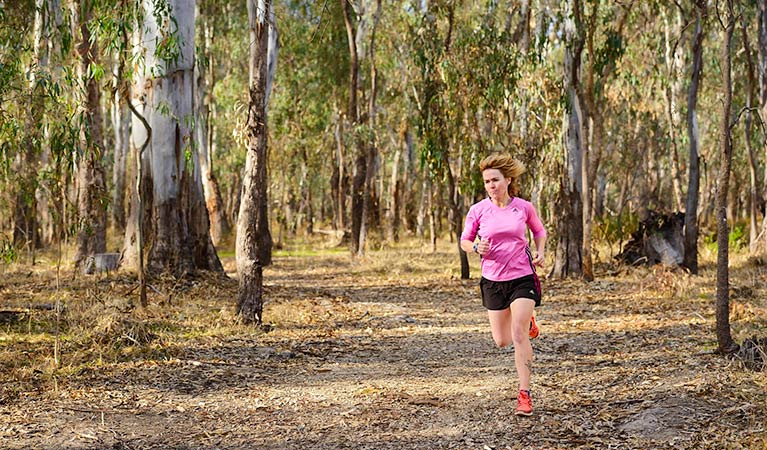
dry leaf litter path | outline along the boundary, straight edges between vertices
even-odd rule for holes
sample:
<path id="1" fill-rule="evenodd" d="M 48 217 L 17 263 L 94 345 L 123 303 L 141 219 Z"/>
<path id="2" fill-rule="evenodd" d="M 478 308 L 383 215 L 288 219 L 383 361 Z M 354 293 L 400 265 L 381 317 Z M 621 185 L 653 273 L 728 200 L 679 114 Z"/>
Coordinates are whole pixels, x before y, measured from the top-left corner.
<path id="1" fill-rule="evenodd" d="M 266 333 L 239 328 L 239 333 L 190 337 L 173 358 L 126 362 L 84 371 L 54 393 L 23 396 L 18 402 L 0 406 L 5 423 L 0 438 L 1 448 L 226 449 L 264 448 L 318 449 L 545 448 L 765 448 L 765 374 L 747 372 L 713 353 L 713 300 L 704 298 L 681 305 L 649 270 L 630 276 L 603 276 L 595 283 L 544 281 L 544 306 L 537 311 L 542 334 L 534 343 L 535 357 L 533 388 L 535 415 L 530 418 L 514 417 L 516 384 L 512 349 L 496 349 L 490 336 L 485 312 L 479 303 L 477 280 L 460 281 L 446 268 L 453 254 L 409 251 L 390 255 L 387 260 L 352 261 L 346 255 L 282 257 L 266 273 L 268 299 L 264 319 L 276 325 Z M 236 297 L 236 284 L 215 291 L 208 303 L 230 307 Z"/>

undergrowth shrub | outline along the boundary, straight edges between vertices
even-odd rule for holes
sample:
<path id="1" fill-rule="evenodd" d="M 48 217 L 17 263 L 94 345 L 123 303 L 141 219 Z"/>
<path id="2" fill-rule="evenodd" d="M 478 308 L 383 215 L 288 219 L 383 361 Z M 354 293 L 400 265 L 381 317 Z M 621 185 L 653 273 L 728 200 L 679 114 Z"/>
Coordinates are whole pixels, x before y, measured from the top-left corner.
<path id="1" fill-rule="evenodd" d="M 749 242 L 748 223 L 744 221 L 736 221 L 731 228 L 728 237 L 728 243 L 730 250 L 739 251 L 748 248 Z M 711 252 L 716 252 L 718 247 L 717 242 L 717 230 L 713 228 L 713 230 L 703 235 L 703 243 L 705 248 Z"/>

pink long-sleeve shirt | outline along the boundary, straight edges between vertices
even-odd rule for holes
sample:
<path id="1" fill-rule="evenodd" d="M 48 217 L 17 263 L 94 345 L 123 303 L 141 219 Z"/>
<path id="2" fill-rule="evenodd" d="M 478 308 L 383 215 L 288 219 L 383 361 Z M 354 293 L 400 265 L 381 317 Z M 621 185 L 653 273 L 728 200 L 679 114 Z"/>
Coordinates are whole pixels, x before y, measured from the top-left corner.
<path id="1" fill-rule="evenodd" d="M 534 273 L 532 262 L 532 257 L 528 244 L 526 233 L 528 226 L 535 238 L 546 236 L 546 232 L 538 216 L 532 203 L 514 196 L 511 202 L 504 208 L 498 207 L 488 198 L 481 201 L 471 206 L 467 215 L 461 239 L 472 241 L 479 235 L 484 240 L 490 240 L 490 247 L 487 253 L 482 256 L 481 263 L 482 277 L 494 281 L 508 281 Z"/>

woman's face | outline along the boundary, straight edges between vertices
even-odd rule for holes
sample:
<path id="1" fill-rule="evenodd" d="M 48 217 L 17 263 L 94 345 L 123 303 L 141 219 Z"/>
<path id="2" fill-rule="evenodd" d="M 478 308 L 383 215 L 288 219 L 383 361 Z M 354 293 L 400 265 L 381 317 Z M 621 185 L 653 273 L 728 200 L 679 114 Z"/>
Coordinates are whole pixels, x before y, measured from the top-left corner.
<path id="1" fill-rule="evenodd" d="M 511 178 L 505 178 L 501 172 L 497 169 L 486 169 L 481 173 L 483 174 L 484 186 L 488 195 L 489 195 L 491 199 L 498 200 L 504 200 L 508 195 L 508 187 L 511 181 Z"/>

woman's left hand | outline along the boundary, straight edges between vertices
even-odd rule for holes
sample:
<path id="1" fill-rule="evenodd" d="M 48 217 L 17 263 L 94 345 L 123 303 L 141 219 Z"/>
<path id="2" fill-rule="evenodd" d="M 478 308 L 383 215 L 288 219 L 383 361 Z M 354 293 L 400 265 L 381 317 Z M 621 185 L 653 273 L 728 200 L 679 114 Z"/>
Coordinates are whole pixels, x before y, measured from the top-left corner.
<path id="1" fill-rule="evenodd" d="M 532 261 L 533 265 L 540 267 L 543 267 L 545 259 L 545 256 L 543 252 L 536 252 Z"/>

